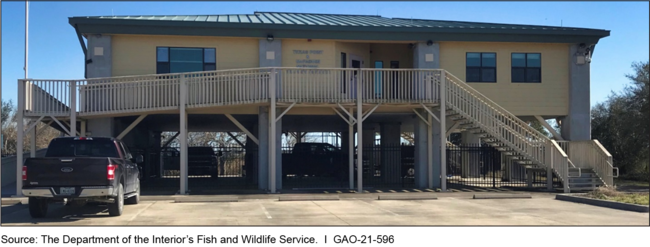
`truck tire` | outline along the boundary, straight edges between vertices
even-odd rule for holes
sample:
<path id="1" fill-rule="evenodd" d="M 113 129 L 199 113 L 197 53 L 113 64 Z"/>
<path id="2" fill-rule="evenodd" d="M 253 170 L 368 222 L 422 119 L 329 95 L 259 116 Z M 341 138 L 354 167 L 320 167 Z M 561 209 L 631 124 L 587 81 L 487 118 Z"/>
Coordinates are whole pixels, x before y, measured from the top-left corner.
<path id="1" fill-rule="evenodd" d="M 34 218 L 42 218 L 46 216 L 48 208 L 48 204 L 47 200 L 43 198 L 29 197 L 28 203 L 29 205 L 29 212 L 31 217 Z"/>
<path id="2" fill-rule="evenodd" d="M 137 188 L 134 195 L 129 198 L 125 200 L 125 204 L 134 205 L 139 203 L 140 197 L 140 180 L 138 179 L 136 179 L 136 184 Z"/>
<path id="3" fill-rule="evenodd" d="M 118 216 L 122 215 L 124 203 L 124 189 L 122 184 L 120 183 L 118 187 L 117 195 L 114 199 L 114 202 L 108 204 L 108 211 L 110 216 Z"/>

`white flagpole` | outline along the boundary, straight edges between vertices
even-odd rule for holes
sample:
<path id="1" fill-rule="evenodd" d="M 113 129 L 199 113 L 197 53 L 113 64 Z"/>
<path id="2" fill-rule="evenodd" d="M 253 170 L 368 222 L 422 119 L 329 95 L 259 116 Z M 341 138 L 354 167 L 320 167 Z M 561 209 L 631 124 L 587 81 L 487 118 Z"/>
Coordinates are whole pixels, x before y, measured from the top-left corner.
<path id="1" fill-rule="evenodd" d="M 28 28 L 29 12 L 28 7 L 29 9 L 29 3 L 27 0 L 25 3 L 26 10 L 25 8 L 25 62 L 24 67 L 25 79 L 29 78 L 28 77 Z"/>

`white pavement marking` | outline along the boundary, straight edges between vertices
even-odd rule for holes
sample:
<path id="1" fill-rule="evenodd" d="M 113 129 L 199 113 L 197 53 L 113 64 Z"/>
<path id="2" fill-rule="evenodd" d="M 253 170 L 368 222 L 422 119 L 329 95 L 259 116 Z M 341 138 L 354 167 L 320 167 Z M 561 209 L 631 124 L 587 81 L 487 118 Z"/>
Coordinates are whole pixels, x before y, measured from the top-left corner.
<path id="1" fill-rule="evenodd" d="M 157 201 L 153 201 L 153 203 L 149 204 L 149 205 L 142 209 L 137 213 L 134 215 L 128 220 L 129 222 L 132 221 L 143 212 L 150 207 L 156 203 L 157 203 Z"/>
<path id="2" fill-rule="evenodd" d="M 271 215 L 269 213 L 264 206 L 260 203 L 260 205 L 263 211 L 268 219 L 272 219 Z"/>
<path id="3" fill-rule="evenodd" d="M 369 203 L 365 201 L 359 199 L 355 199 L 366 204 L 374 207 L 382 211 L 392 214 L 394 216 L 398 216 L 400 215 L 391 211 L 380 207 L 371 203 Z"/>

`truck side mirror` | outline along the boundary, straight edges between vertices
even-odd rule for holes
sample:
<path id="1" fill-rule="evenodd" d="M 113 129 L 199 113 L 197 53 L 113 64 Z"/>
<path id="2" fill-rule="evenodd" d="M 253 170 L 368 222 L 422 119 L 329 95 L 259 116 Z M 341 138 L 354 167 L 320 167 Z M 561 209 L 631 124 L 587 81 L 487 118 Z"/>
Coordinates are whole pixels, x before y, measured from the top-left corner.
<path id="1" fill-rule="evenodd" d="M 143 156 L 141 155 L 137 155 L 135 158 L 135 163 L 139 164 L 142 163 L 143 163 Z"/>

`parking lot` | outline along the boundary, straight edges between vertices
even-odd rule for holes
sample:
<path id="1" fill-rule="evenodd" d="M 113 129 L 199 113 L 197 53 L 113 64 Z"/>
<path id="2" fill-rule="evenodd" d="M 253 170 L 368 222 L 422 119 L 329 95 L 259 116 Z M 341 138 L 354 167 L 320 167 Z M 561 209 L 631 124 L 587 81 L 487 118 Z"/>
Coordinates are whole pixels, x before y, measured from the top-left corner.
<path id="1" fill-rule="evenodd" d="M 625 211 L 556 200 L 553 194 L 540 193 L 532 195 L 532 199 L 471 199 L 473 193 L 437 193 L 438 200 L 375 200 L 368 196 L 358 196 L 350 195 L 335 201 L 280 201 L 270 195 L 248 196 L 240 196 L 239 202 L 181 203 L 177 203 L 172 200 L 149 198 L 137 205 L 126 205 L 122 217 L 109 217 L 105 207 L 89 205 L 81 208 L 73 208 L 58 204 L 51 204 L 47 218 L 34 220 L 29 216 L 27 205 L 2 205 L 2 226 L 15 225 L 649 225 L 649 214 Z"/>

